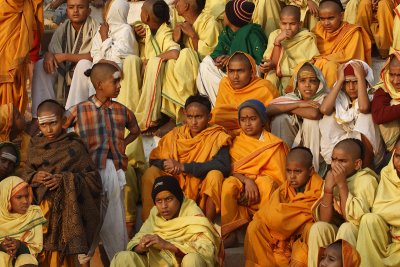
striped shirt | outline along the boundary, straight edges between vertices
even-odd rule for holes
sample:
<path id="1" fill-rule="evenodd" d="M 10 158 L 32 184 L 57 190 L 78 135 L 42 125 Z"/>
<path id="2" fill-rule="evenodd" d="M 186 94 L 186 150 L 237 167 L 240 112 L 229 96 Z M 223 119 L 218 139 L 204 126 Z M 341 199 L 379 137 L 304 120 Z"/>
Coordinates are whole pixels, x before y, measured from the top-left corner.
<path id="1" fill-rule="evenodd" d="M 70 108 L 65 114 L 66 120 L 64 128 L 74 127 L 76 132 L 85 144 L 94 162 L 99 169 L 105 169 L 107 158 L 112 159 L 117 170 L 120 169 L 127 170 L 128 159 L 125 153 L 125 145 L 124 141 L 126 128 L 132 133 L 138 130 L 137 122 L 133 112 L 123 105 L 115 101 L 109 100 L 104 103 L 100 102 L 94 94 L 86 101 L 80 103 Z"/>

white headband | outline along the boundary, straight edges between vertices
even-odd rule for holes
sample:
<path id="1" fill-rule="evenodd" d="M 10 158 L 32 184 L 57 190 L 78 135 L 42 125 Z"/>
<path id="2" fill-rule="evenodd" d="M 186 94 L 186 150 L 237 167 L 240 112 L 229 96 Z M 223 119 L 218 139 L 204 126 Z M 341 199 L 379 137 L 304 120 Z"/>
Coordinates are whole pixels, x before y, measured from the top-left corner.
<path id="1" fill-rule="evenodd" d="M 54 114 L 46 116 L 41 116 L 39 117 L 38 115 L 38 120 L 39 124 L 52 122 L 56 122 L 57 120 L 57 116 Z"/>
<path id="2" fill-rule="evenodd" d="M 14 155 L 7 152 L 2 152 L 0 156 L 3 158 L 7 159 L 11 161 L 15 164 L 17 161 L 17 157 Z"/>

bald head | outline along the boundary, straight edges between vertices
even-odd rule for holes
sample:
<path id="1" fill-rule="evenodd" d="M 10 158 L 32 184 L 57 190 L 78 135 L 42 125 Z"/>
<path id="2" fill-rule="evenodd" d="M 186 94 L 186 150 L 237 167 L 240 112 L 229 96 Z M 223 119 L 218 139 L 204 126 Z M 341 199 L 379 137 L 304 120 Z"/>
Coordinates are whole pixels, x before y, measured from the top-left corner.
<path id="1" fill-rule="evenodd" d="M 305 147 L 296 147 L 292 149 L 291 150 L 287 157 L 287 162 L 293 161 L 297 162 L 303 166 L 307 168 L 311 168 L 313 163 L 313 156 L 310 150 L 311 149 L 309 149 Z"/>
<path id="2" fill-rule="evenodd" d="M 111 78 L 109 77 L 120 70 L 114 65 L 109 63 L 96 63 L 93 67 L 85 72 L 85 75 L 90 76 L 91 81 L 94 86 L 96 87 L 98 83 L 108 79 Z"/>
<path id="3" fill-rule="evenodd" d="M 59 118 L 62 118 L 65 111 L 64 107 L 56 101 L 51 99 L 48 99 L 39 104 L 37 111 L 38 116 L 40 117 L 40 114 L 44 112 L 48 112 L 54 114 Z"/>
<path id="4" fill-rule="evenodd" d="M 146 10 L 150 17 L 153 21 L 160 24 L 165 23 L 169 23 L 170 16 L 169 12 L 169 8 L 165 1 L 161 0 L 146 0 L 144 3 L 142 8 Z"/>
<path id="5" fill-rule="evenodd" d="M 288 6 L 283 7 L 280 13 L 280 18 L 287 17 L 291 17 L 295 18 L 295 20 L 300 22 L 301 18 L 300 8 L 296 7 L 298 6 L 290 5 L 286 5 Z"/>
<path id="6" fill-rule="evenodd" d="M 250 69 L 252 69 L 251 63 L 247 57 L 242 53 L 237 53 L 235 54 L 230 58 L 229 63 L 234 62 L 239 62 L 243 63 Z"/>
<path id="7" fill-rule="evenodd" d="M 322 0 L 319 5 L 319 9 L 320 11 L 326 9 L 332 11 L 336 13 L 340 13 L 344 12 L 344 10 L 343 6 L 340 1 L 341 0 Z"/>
<path id="8" fill-rule="evenodd" d="M 361 141 L 357 139 L 351 138 L 347 139 L 345 139 L 341 141 L 335 145 L 334 150 L 337 149 L 341 150 L 350 155 L 354 161 L 359 159 L 363 159 L 364 157 L 364 147 Z"/>

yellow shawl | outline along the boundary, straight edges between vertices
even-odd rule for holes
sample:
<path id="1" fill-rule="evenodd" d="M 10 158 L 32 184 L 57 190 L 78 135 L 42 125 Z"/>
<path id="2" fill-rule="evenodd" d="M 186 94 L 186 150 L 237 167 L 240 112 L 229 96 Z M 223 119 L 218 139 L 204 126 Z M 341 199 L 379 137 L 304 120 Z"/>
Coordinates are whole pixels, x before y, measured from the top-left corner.
<path id="1" fill-rule="evenodd" d="M 400 179 L 394 166 L 393 161 L 393 155 L 392 159 L 386 167 L 382 169 L 381 174 L 381 180 L 378 186 L 376 194 L 375 201 L 373 205 L 372 212 L 377 214 L 383 218 L 391 227 L 390 231 L 393 239 L 400 241 L 400 218 L 398 215 L 398 208 L 400 204 Z"/>
<path id="2" fill-rule="evenodd" d="M 11 205 L 10 202 L 11 197 L 23 188 L 28 187 L 30 192 L 30 197 L 32 200 L 32 192 L 29 187 L 29 185 L 20 178 L 15 176 L 11 176 L 0 182 L 0 243 L 7 236 L 17 239 L 27 244 L 32 254 L 39 253 L 43 245 L 42 241 L 43 239 L 42 235 L 34 230 L 36 226 L 46 223 L 46 221 L 39 206 L 31 205 L 30 206 L 25 214 L 13 213 L 10 212 Z"/>
<path id="3" fill-rule="evenodd" d="M 320 56 L 315 57 L 316 60 L 323 59 L 336 62 L 342 64 L 352 59 L 358 59 L 364 61 L 370 65 L 371 63 L 371 43 L 368 35 L 362 27 L 343 22 L 340 28 L 333 33 L 329 33 L 325 31 L 320 21 L 313 30 L 317 37 L 317 46 L 320 52 Z M 355 36 L 357 35 L 361 37 L 355 41 Z M 320 63 L 324 64 L 325 60 Z M 316 64 L 320 67 L 322 65 Z"/>
<path id="4" fill-rule="evenodd" d="M 179 44 L 173 41 L 173 37 L 172 36 L 173 32 L 170 26 L 165 23 L 163 23 L 157 31 L 155 35 L 152 35 L 150 28 L 147 26 L 145 26 L 146 30 L 145 44 L 144 53 L 144 58 L 148 59 L 154 57 L 155 57 L 164 52 L 174 49 L 180 50 Z"/>
<path id="5" fill-rule="evenodd" d="M 159 236 L 163 239 L 171 243 L 184 253 L 197 253 L 201 254 L 206 262 L 208 267 L 212 267 L 217 265 L 220 245 L 220 237 L 216 230 L 193 200 L 184 198 L 178 217 L 167 221 L 160 216 L 159 217 L 157 207 L 153 207 L 148 218 L 144 223 L 140 230 L 128 244 L 127 246 L 127 250 L 131 250 L 137 245 L 138 245 L 142 237 L 147 234 L 155 234 Z M 168 251 L 161 251 L 160 254 L 166 253 L 167 255 L 172 253 Z M 174 266 L 179 266 L 175 261 Z"/>
<path id="6" fill-rule="evenodd" d="M 285 175 L 285 164 L 287 152 L 287 147 L 282 140 L 267 131 L 263 131 L 264 140 L 263 141 L 247 136 L 242 130 L 240 133 L 234 140 L 230 152 L 233 166 L 232 169 L 234 173 L 239 173 L 255 179 L 259 176 L 270 176 L 279 184 L 286 182 Z"/>
<path id="7" fill-rule="evenodd" d="M 238 122 L 237 111 L 238 106 L 243 102 L 249 99 L 257 99 L 266 105 L 273 99 L 279 96 L 279 93 L 276 87 L 270 82 L 256 76 L 256 64 L 254 59 L 249 55 L 243 52 L 236 52 L 230 57 L 232 58 L 235 54 L 240 53 L 244 54 L 250 61 L 252 68 L 252 78 L 249 84 L 243 88 L 237 89 L 233 88 L 228 77 L 223 77 L 220 83 L 215 106 L 212 112 L 213 117 L 211 122 L 223 126 L 229 130 L 240 129 Z M 227 67 L 227 73 L 229 70 Z"/>
<path id="8" fill-rule="evenodd" d="M 395 56 L 400 63 L 400 51 L 393 51 L 395 52 L 391 53 L 385 64 L 382 69 L 380 75 L 380 81 L 373 87 L 376 89 L 382 88 L 384 91 L 390 95 L 392 99 L 399 101 L 400 101 L 400 92 L 397 91 L 391 83 L 390 81 L 389 72 L 389 68 L 390 62 Z"/>

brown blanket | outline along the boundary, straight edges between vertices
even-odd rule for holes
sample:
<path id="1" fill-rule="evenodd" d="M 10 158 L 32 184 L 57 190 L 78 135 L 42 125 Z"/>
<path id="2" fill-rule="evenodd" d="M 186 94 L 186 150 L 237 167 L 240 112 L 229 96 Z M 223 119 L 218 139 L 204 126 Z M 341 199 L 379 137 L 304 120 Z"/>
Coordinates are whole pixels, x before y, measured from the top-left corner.
<path id="1" fill-rule="evenodd" d="M 44 236 L 44 250 L 49 251 L 59 251 L 61 255 L 61 260 L 67 255 L 82 253 L 88 253 L 90 247 L 95 237 L 97 236 L 101 226 L 100 209 L 100 204 L 102 188 L 101 178 L 84 145 L 76 133 L 64 133 L 54 140 L 49 140 L 41 135 L 31 139 L 30 147 L 24 177 L 27 182 L 31 183 L 33 177 L 37 171 L 44 171 L 54 174 L 62 174 L 62 180 L 59 186 L 56 190 L 50 191 L 43 185 L 38 186 L 32 183 L 36 205 L 45 200 L 50 203 L 50 209 L 48 221 L 48 232 Z"/>

